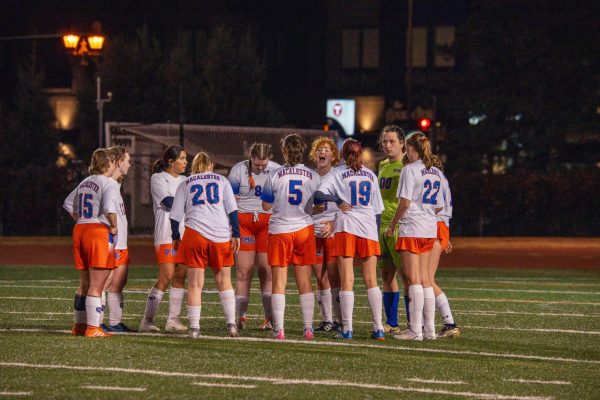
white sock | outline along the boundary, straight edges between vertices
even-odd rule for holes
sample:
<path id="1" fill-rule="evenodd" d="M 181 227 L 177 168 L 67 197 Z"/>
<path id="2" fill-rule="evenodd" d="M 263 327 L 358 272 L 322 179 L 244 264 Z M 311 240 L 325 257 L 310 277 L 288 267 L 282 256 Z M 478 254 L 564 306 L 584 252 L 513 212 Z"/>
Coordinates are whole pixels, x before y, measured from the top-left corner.
<path id="1" fill-rule="evenodd" d="M 274 333 L 284 329 L 284 325 L 285 301 L 285 294 L 272 294 L 271 299 L 273 318 Z"/>
<path id="2" fill-rule="evenodd" d="M 87 317 L 85 305 L 86 300 L 86 296 L 81 296 L 75 293 L 74 308 L 74 323 L 87 324 Z"/>
<path id="3" fill-rule="evenodd" d="M 371 309 L 373 326 L 373 331 L 383 330 L 382 319 L 382 293 L 379 287 L 377 286 L 367 290 L 368 301 Z"/>
<path id="4" fill-rule="evenodd" d="M 271 292 L 262 292 L 261 295 L 262 302 L 264 311 L 265 317 L 269 317 L 272 318 L 271 298 L 272 294 Z"/>
<path id="5" fill-rule="evenodd" d="M 249 298 L 248 296 L 242 296 L 236 295 L 235 298 L 235 307 L 236 313 L 238 317 L 245 317 L 247 313 Z"/>
<path id="6" fill-rule="evenodd" d="M 325 289 L 319 291 L 320 297 L 320 303 L 321 313 L 324 321 L 331 322 L 333 321 L 332 316 L 332 296 L 331 289 Z"/>
<path id="7" fill-rule="evenodd" d="M 439 311 L 442 318 L 443 324 L 455 324 L 448 300 L 445 294 L 443 292 L 435 298 L 435 303 Z"/>
<path id="8" fill-rule="evenodd" d="M 199 329 L 200 327 L 199 321 L 200 321 L 201 310 L 201 306 L 192 306 L 188 305 L 187 308 L 188 312 L 188 316 L 189 328 L 192 329 Z"/>
<path id="9" fill-rule="evenodd" d="M 144 314 L 144 318 L 151 321 L 153 320 L 163 298 L 164 292 L 160 290 L 155 287 L 152 287 L 149 293 L 145 310 Z"/>
<path id="10" fill-rule="evenodd" d="M 106 307 L 106 298 L 107 300 L 106 292 L 103 290 L 101 294 L 101 299 L 102 309 L 100 315 L 100 323 L 101 325 L 104 321 L 104 314 Z"/>
<path id="11" fill-rule="evenodd" d="M 339 298 L 341 287 L 336 287 L 338 288 L 331 288 L 332 298 L 333 311 L 335 319 L 338 323 L 342 323 L 342 316 L 340 302 L 340 298 Z"/>
<path id="12" fill-rule="evenodd" d="M 300 300 L 301 312 L 303 321 L 304 329 L 312 329 L 313 325 L 315 303 L 314 292 L 302 294 L 299 296 Z"/>
<path id="13" fill-rule="evenodd" d="M 113 326 L 118 324 L 122 322 L 123 300 L 123 293 L 115 293 L 109 292 L 107 300 L 109 313 L 109 324 Z"/>
<path id="14" fill-rule="evenodd" d="M 344 332 L 353 331 L 352 321 L 353 317 L 354 295 L 354 291 L 340 291 L 339 295 L 342 318 L 343 330 Z"/>
<path id="15" fill-rule="evenodd" d="M 185 290 L 184 288 L 175 288 L 171 287 L 169 295 L 169 313 L 168 318 L 178 318 L 181 312 Z"/>
<path id="16" fill-rule="evenodd" d="M 99 327 L 101 322 L 100 317 L 102 310 L 102 301 L 100 297 L 90 296 L 86 296 L 86 303 L 87 325 L 90 326 Z"/>
<path id="17" fill-rule="evenodd" d="M 226 322 L 226 324 L 235 324 L 235 310 L 236 302 L 235 293 L 233 289 L 223 291 L 219 292 L 219 296 L 224 313 Z"/>
<path id="18" fill-rule="evenodd" d="M 422 324 L 423 316 L 424 298 L 423 289 L 422 285 L 409 285 L 409 300 L 410 298 L 409 309 L 410 317 L 411 319 L 410 324 L 412 332 L 418 334 L 422 334 Z"/>
<path id="19" fill-rule="evenodd" d="M 431 336 L 435 335 L 435 297 L 433 287 L 428 287 L 423 289 L 424 302 L 423 313 L 423 317 L 424 335 Z"/>

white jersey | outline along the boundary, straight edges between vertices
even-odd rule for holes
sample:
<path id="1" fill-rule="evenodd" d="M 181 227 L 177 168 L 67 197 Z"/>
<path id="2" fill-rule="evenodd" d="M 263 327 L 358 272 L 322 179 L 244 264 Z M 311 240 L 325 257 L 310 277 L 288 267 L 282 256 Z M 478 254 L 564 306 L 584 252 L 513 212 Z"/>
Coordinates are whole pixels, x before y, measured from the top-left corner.
<path id="1" fill-rule="evenodd" d="M 335 202 L 326 202 L 322 204 L 325 208 L 325 211 L 319 214 L 313 215 L 313 221 L 315 225 L 315 236 L 321 238 L 325 236 L 321 232 L 324 222 L 330 221 L 334 221 L 334 228 L 335 224 L 336 216 L 338 212 L 338 208 Z M 319 186 L 325 177 L 330 175 L 332 170 L 331 169 L 328 173 L 323 176 L 319 176 Z"/>
<path id="2" fill-rule="evenodd" d="M 179 185 L 186 177 L 180 176 L 174 177 L 170 174 L 164 171 L 152 175 L 151 180 L 151 192 L 153 200 L 153 208 L 155 217 L 154 240 L 154 245 L 168 244 L 172 243 L 170 223 L 170 208 L 163 204 L 162 200 L 167 197 L 174 197 Z M 180 228 L 180 234 L 183 235 L 183 224 Z"/>
<path id="3" fill-rule="evenodd" d="M 383 205 L 377 177 L 371 170 L 363 166 L 359 171 L 355 171 L 344 164 L 332 170 L 322 181 L 319 190 L 325 194 L 336 195 L 343 201 L 352 206 L 351 210 L 346 213 L 340 212 L 337 217 L 336 224 L 336 232 L 345 232 L 374 241 L 379 241 L 379 235 L 375 216 L 383 212 Z"/>
<path id="4" fill-rule="evenodd" d="M 185 226 L 196 231 L 209 240 L 220 243 L 230 241 L 232 232 L 229 221 L 228 214 L 238 209 L 230 183 L 223 175 L 209 172 L 192 175 L 182 182 L 177 190 L 170 217 L 181 223 L 185 220 Z"/>
<path id="5" fill-rule="evenodd" d="M 116 185 L 116 194 L 115 203 L 117 218 L 117 239 L 115 249 L 120 250 L 127 249 L 128 224 L 123 199 L 120 190 L 120 184 L 112 178 L 110 183 Z M 70 214 L 74 212 L 73 205 L 77 190 L 77 187 L 68 195 L 63 204 L 63 208 Z M 107 219 L 105 224 L 108 224 Z M 107 218 L 103 216 L 102 218 Z"/>
<path id="6" fill-rule="evenodd" d="M 446 177 L 442 181 L 443 206 L 443 210 L 437 214 L 437 221 L 442 221 L 449 229 L 450 225 L 450 220 L 452 217 L 453 209 L 453 205 L 452 196 L 448 181 Z"/>
<path id="7" fill-rule="evenodd" d="M 99 223 L 110 226 L 107 215 L 113 213 L 117 213 L 116 203 L 118 199 L 118 188 L 112 184 L 115 180 L 102 175 L 91 175 L 83 180 L 64 201 L 63 206 L 67 211 L 78 214 L 77 224 Z"/>
<path id="8" fill-rule="evenodd" d="M 248 213 L 269 213 L 272 211 L 264 211 L 262 207 L 262 202 L 260 198 L 265 181 L 267 180 L 270 172 L 275 169 L 281 166 L 273 161 L 269 161 L 265 170 L 259 174 L 251 173 L 255 183 L 255 187 L 251 189 L 248 181 L 249 177 L 248 172 L 248 159 L 235 165 L 231 170 L 228 177 L 238 204 L 239 212 Z"/>
<path id="9" fill-rule="evenodd" d="M 445 178 L 441 170 L 434 167 L 427 169 L 421 160 L 416 161 L 404 166 L 401 172 L 397 195 L 398 199 L 404 198 L 410 200 L 410 205 L 404 216 L 400 221 L 399 237 L 432 238 L 437 238 L 437 220 L 435 209 L 443 207 L 442 183 Z"/>
<path id="10" fill-rule="evenodd" d="M 275 234 L 295 232 L 313 224 L 312 216 L 312 210 L 314 195 L 320 179 L 317 173 L 302 164 L 298 164 L 294 167 L 282 166 L 272 171 L 265 183 L 262 191 L 261 200 L 267 203 L 273 204 L 273 213 L 269 223 L 269 233 Z"/>

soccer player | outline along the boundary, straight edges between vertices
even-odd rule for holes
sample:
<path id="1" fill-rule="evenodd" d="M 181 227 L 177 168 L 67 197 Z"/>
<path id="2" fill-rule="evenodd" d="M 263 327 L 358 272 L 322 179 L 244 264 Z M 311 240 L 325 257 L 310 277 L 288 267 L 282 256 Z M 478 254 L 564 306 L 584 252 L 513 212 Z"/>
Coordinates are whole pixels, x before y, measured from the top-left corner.
<path id="1" fill-rule="evenodd" d="M 437 214 L 437 236 L 432 249 L 428 270 L 435 297 L 435 303 L 441 315 L 444 326 L 437 336 L 439 337 L 450 338 L 460 336 L 461 330 L 457 325 L 454 320 L 447 296 L 435 281 L 435 276 L 442 251 L 449 253 L 453 250 L 450 241 L 450 237 L 449 226 L 453 207 L 451 193 L 447 179 L 444 179 L 442 183 L 443 206 L 443 210 Z M 437 162 L 436 167 L 443 171 L 443 166 L 441 162 Z"/>
<path id="2" fill-rule="evenodd" d="M 163 151 L 162 158 L 153 163 L 151 182 L 150 182 L 155 220 L 154 235 L 155 253 L 157 258 L 159 274 L 158 279 L 150 290 L 143 318 L 140 324 L 140 332 L 160 332 L 160 328 L 154 323 L 154 318 L 162 300 L 165 291 L 171 285 L 169 297 L 169 313 L 165 328 L 166 332 L 187 332 L 187 327 L 180 322 L 179 318 L 185 290 L 186 269 L 184 265 L 176 265 L 176 250 L 173 246 L 169 219 L 175 193 L 179 185 L 184 179 L 181 175 L 185 172 L 187 164 L 186 153 L 180 146 L 170 146 Z M 183 224 L 181 230 L 183 235 Z"/>
<path id="3" fill-rule="evenodd" d="M 313 271 L 316 277 L 318 294 L 317 298 L 323 319 L 314 331 L 328 332 L 341 330 L 341 311 L 339 303 L 340 279 L 336 256 L 332 255 L 333 238 L 337 211 L 337 205 L 332 202 L 327 202 L 313 208 L 313 219 L 315 227 L 317 264 L 313 264 Z M 310 160 L 315 163 L 317 172 L 322 179 L 329 174 L 334 164 L 338 164 L 340 160 L 338 149 L 330 137 L 322 136 L 313 141 L 309 155 Z"/>
<path id="4" fill-rule="evenodd" d="M 84 335 L 88 337 L 105 337 L 113 335 L 99 328 L 102 309 L 101 295 L 109 275 L 114 266 L 114 257 L 113 253 L 114 241 L 113 237 L 117 234 L 117 214 L 116 204 L 118 196 L 116 185 L 110 180 L 115 170 L 115 157 L 108 149 L 97 149 L 93 154 L 89 169 L 90 175 L 77 186 L 74 196 L 72 216 L 76 222 L 73 232 L 73 248 L 75 264 L 75 268 L 80 271 L 80 285 L 76 292 L 74 304 L 74 324 L 71 331 L 73 335 Z"/>
<path id="5" fill-rule="evenodd" d="M 238 203 L 241 240 L 240 249 L 236 257 L 236 308 L 238 329 L 245 329 L 249 297 L 255 262 L 257 262 L 262 302 L 264 310 L 264 320 L 260 326 L 260 330 L 272 330 L 271 293 L 271 269 L 268 263 L 267 253 L 268 245 L 268 229 L 271 213 L 263 210 L 260 198 L 265 181 L 271 171 L 279 167 L 280 165 L 270 160 L 273 156 L 271 145 L 263 143 L 254 143 L 250 148 L 250 158 L 237 164 L 232 168 L 228 178 Z"/>
<path id="6" fill-rule="evenodd" d="M 279 340 L 285 339 L 284 326 L 285 302 L 285 293 L 289 265 L 294 265 L 294 272 L 299 293 L 305 339 L 313 339 L 314 296 L 311 282 L 312 266 L 316 261 L 316 246 L 314 228 L 312 217 L 313 196 L 319 183 L 318 173 L 301 164 L 306 145 L 302 137 L 296 134 L 291 134 L 282 139 L 282 151 L 284 155 L 285 164 L 270 173 L 261 193 L 262 206 L 265 211 L 273 210 L 269 225 L 269 238 L 268 259 L 272 269 L 272 288 L 273 338 Z"/>
<path id="7" fill-rule="evenodd" d="M 362 165 L 362 147 L 358 141 L 348 138 L 342 146 L 341 156 L 345 164 L 332 170 L 330 174 L 323 179 L 315 197 L 318 202 L 333 199 L 336 203 L 350 205 L 351 209 L 337 215 L 333 247 L 333 254 L 337 257 L 341 280 L 340 300 L 343 330 L 334 337 L 338 339 L 351 340 L 353 336 L 354 278 L 354 258 L 361 260 L 364 282 L 367 289 L 367 296 L 372 315 L 373 329 L 371 337 L 377 340 L 385 340 L 382 322 L 382 295 L 377 283 L 377 257 L 380 253 L 378 230 L 383 204 L 376 175 L 370 170 Z"/>
<path id="8" fill-rule="evenodd" d="M 410 132 L 406 139 L 408 165 L 404 166 L 401 173 L 397 196 L 399 203 L 395 214 L 386 232 L 386 236 L 393 237 L 396 226 L 400 220 L 400 224 L 396 249 L 400 251 L 404 270 L 409 286 L 410 329 L 394 338 L 402 340 L 432 340 L 436 338 L 434 322 L 435 314 L 435 297 L 428 271 L 431 252 L 437 233 L 436 215 L 443 207 L 441 200 L 442 183 L 445 178 L 441 170 L 435 167 L 438 158 L 432 153 L 430 140 L 420 131 Z"/>
<path id="9" fill-rule="evenodd" d="M 228 334 L 232 337 L 239 336 L 235 321 L 235 296 L 231 281 L 231 267 L 234 263 L 234 254 L 238 251 L 240 244 L 240 236 L 237 204 L 230 183 L 224 176 L 212 172 L 214 166 L 211 159 L 205 152 L 200 152 L 193 159 L 191 176 L 182 181 L 176 192 L 170 216 L 173 244 L 178 249 L 177 262 L 188 266 L 188 300 L 189 334 L 190 338 L 198 338 L 200 331 L 201 297 L 205 279 L 205 269 L 211 266 L 225 316 Z M 185 220 L 185 233 L 181 239 L 179 226 Z"/>

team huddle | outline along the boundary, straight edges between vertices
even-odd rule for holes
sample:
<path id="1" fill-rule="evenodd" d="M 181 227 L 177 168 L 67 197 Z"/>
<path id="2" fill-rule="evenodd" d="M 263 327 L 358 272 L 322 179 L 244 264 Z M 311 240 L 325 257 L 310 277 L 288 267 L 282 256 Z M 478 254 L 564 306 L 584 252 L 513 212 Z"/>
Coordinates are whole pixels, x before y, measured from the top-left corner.
<path id="1" fill-rule="evenodd" d="M 139 330 L 143 332 L 161 332 L 154 320 L 165 292 L 169 289 L 169 306 L 165 331 L 200 337 L 202 298 L 206 268 L 211 267 L 223 310 L 227 335 L 237 337 L 247 326 L 251 283 L 255 268 L 258 272 L 264 316 L 259 329 L 272 332 L 272 339 L 285 340 L 285 316 L 288 267 L 292 266 L 299 294 L 304 339 L 314 339 L 316 332 L 332 332 L 340 340 L 353 340 L 354 267 L 361 267 L 372 319 L 371 338 L 383 341 L 387 333 L 400 340 L 430 340 L 461 335 L 453 318 L 447 298 L 434 280 L 441 253 L 453 250 L 449 238 L 449 222 L 452 215 L 452 199 L 441 161 L 432 153 L 430 141 L 422 132 L 414 131 L 405 136 L 401 128 L 391 125 L 383 129 L 379 142 L 387 158 L 380 163 L 378 175 L 363 165 L 361 143 L 352 139 L 345 140 L 340 151 L 330 137 L 320 137 L 313 141 L 308 155 L 316 169 L 305 166 L 303 160 L 307 145 L 301 135 L 291 134 L 282 139 L 283 166 L 274 162 L 271 146 L 262 142 L 251 145 L 249 158 L 233 166 L 227 178 L 213 171 L 213 162 L 209 154 L 200 151 L 193 159 L 189 176 L 184 175 L 188 165 L 185 149 L 175 146 L 168 147 L 152 167 L 151 189 L 155 219 L 154 240 L 159 276 L 150 291 Z M 80 271 L 80 285 L 75 295 L 73 335 L 105 337 L 117 332 L 134 331 L 122 322 L 123 292 L 128 273 L 127 221 L 120 185 L 130 167 L 130 156 L 123 147 L 99 148 L 93 154 L 88 177 L 81 182 L 65 200 L 64 207 L 76 221 L 73 233 L 75 268 Z M 402 278 L 407 321 L 405 330 L 398 321 L 399 293 L 397 274 Z M 316 279 L 321 322 L 314 326 L 315 299 L 312 282 L 313 273 Z M 184 297 L 186 277 L 188 327 L 179 320 Z M 444 324 L 439 334 L 435 330 L 435 311 L 437 305 Z M 378 284 L 377 269 L 381 270 L 383 293 Z M 234 265 L 236 273 L 235 290 L 230 273 Z M 104 324 L 104 310 L 108 305 L 109 323 Z"/>

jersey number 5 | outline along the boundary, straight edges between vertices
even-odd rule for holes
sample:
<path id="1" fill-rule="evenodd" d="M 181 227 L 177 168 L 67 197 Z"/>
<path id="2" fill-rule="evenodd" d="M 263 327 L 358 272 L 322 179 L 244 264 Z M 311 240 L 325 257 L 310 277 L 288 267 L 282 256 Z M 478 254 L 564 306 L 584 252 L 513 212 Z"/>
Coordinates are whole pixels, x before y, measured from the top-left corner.
<path id="1" fill-rule="evenodd" d="M 93 215 L 93 205 L 92 201 L 93 199 L 93 195 L 88 193 L 87 194 L 81 193 L 78 200 L 79 202 L 79 208 L 78 213 L 80 218 L 91 218 Z"/>
<path id="2" fill-rule="evenodd" d="M 300 180 L 290 180 L 289 183 L 289 193 L 288 200 L 289 204 L 293 205 L 297 205 L 301 204 L 303 196 L 302 192 L 298 187 L 298 186 L 302 186 L 302 181 Z"/>
<path id="3" fill-rule="evenodd" d="M 205 189 L 203 185 L 198 184 L 190 186 L 190 193 L 195 193 L 192 199 L 192 205 L 202 205 L 208 202 L 208 204 L 217 204 L 219 201 L 219 194 L 218 187 L 217 183 L 212 182 L 207 184 Z M 206 192 L 206 201 L 200 198 L 204 192 Z"/>
<path id="4" fill-rule="evenodd" d="M 425 193 L 424 191 L 422 202 L 424 204 L 430 204 L 437 205 L 437 197 L 440 187 L 440 181 L 436 181 L 432 183 L 428 178 L 424 183 Z"/>

